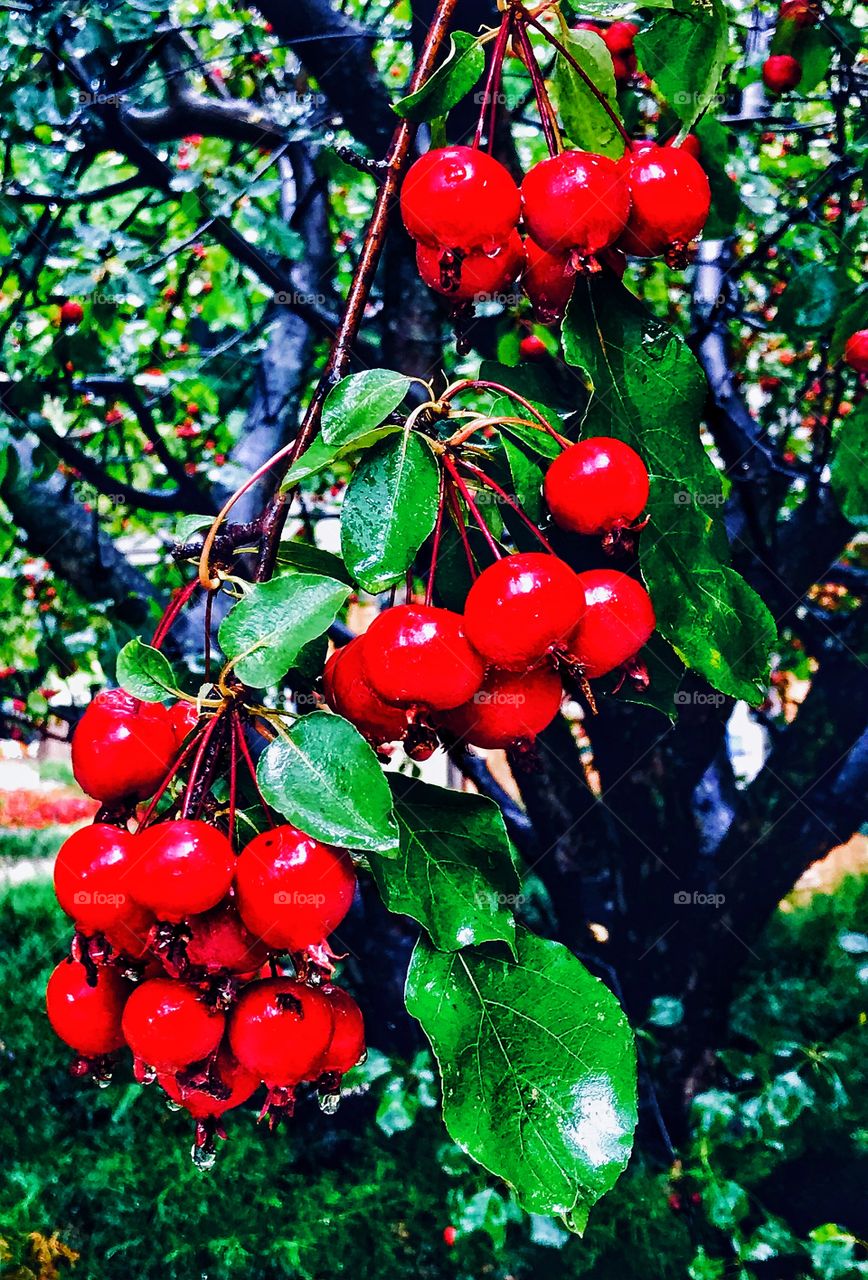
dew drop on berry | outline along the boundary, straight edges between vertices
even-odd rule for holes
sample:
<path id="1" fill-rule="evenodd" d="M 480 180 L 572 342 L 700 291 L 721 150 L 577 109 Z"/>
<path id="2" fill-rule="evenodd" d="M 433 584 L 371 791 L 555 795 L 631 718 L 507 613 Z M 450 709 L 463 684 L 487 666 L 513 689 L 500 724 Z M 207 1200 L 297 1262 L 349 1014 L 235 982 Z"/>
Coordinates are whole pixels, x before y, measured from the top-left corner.
<path id="1" fill-rule="evenodd" d="M 212 1170 L 216 1162 L 217 1156 L 216 1149 L 212 1148 L 200 1146 L 194 1143 L 191 1149 L 191 1158 L 194 1165 L 199 1171 L 208 1172 Z"/>
<path id="2" fill-rule="evenodd" d="M 318 1100 L 320 1109 L 324 1114 L 330 1116 L 337 1113 L 341 1100 L 341 1095 L 339 1090 L 331 1092 L 321 1093 Z"/>

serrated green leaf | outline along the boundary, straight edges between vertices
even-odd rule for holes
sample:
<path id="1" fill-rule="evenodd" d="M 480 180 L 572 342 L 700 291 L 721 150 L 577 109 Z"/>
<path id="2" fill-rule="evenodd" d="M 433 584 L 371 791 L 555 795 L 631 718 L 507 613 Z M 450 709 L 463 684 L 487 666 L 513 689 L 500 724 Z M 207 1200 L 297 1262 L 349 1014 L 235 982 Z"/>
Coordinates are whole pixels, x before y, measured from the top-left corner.
<path id="1" fill-rule="evenodd" d="M 322 413 L 322 438 L 328 445 L 343 449 L 353 442 L 368 435 L 383 424 L 386 418 L 401 404 L 412 382 L 406 375 L 383 369 L 372 369 L 351 375 L 340 382 L 330 391 L 324 403 Z M 401 430 L 397 423 L 394 430 Z"/>
<path id="2" fill-rule="evenodd" d="M 485 53 L 477 37 L 461 31 L 452 33 L 450 50 L 446 58 L 420 89 L 414 93 L 406 96 L 394 104 L 394 110 L 400 116 L 418 123 L 427 122 L 446 115 L 474 86 L 482 76 L 485 66 Z"/>
<path id="3" fill-rule="evenodd" d="M 133 639 L 123 647 L 117 657 L 116 674 L 119 686 L 133 696 L 147 702 L 161 702 L 178 690 L 178 682 L 170 663 L 163 653 L 137 639 Z"/>
<path id="4" fill-rule="evenodd" d="M 555 65 L 554 81 L 558 107 L 565 130 L 571 142 L 578 147 L 617 159 L 624 154 L 624 140 L 610 116 L 581 75 L 562 54 L 558 53 Z M 574 31 L 563 43 L 580 67 L 584 70 L 618 117 L 617 95 L 612 57 L 602 38 L 591 31 Z"/>
<path id="5" fill-rule="evenodd" d="M 352 585 L 352 581 L 340 557 L 311 543 L 295 541 L 280 542 L 277 559 L 279 565 L 296 570 L 301 570 L 324 575 Z"/>
<path id="6" fill-rule="evenodd" d="M 629 1026 L 614 996 L 563 945 L 534 936 L 518 928 L 515 961 L 474 947 L 452 954 L 436 951 L 424 937 L 416 945 L 407 979 L 406 1000 L 409 1012 L 420 1021 L 435 1051 L 443 1081 L 443 1116 L 451 1137 L 484 1167 L 512 1186 L 526 1211 L 563 1217 L 571 1229 L 582 1231 L 593 1204 L 613 1186 L 628 1161 L 637 1117 L 635 1048 Z"/>
<path id="7" fill-rule="evenodd" d="M 326 631 L 350 593 L 350 587 L 329 577 L 298 572 L 285 574 L 265 583 L 254 585 L 226 616 L 219 627 L 219 642 L 224 653 L 233 663 L 233 668 L 239 679 L 255 688 L 263 688 L 277 683 L 291 668 L 306 645 Z"/>
<path id="8" fill-rule="evenodd" d="M 635 48 L 641 68 L 655 81 L 660 92 L 685 127 L 689 128 L 714 100 L 726 62 L 729 44 L 729 28 L 727 12 L 720 0 L 710 0 L 706 3 L 691 5 L 689 12 L 665 12 L 656 16 L 651 26 L 636 36 Z"/>
<path id="9" fill-rule="evenodd" d="M 341 545 L 344 561 L 356 581 L 367 590 L 377 593 L 400 581 L 410 566 L 418 549 L 433 530 L 436 519 L 439 488 L 439 472 L 433 454 L 416 434 L 405 432 L 399 437 L 383 441 L 365 456 L 354 473 L 345 496 L 341 520 Z"/>
<path id="10" fill-rule="evenodd" d="M 851 414 L 842 420 L 835 434 L 835 452 L 831 466 L 831 484 L 843 515 L 860 528 L 868 528 L 868 470 L 864 461 L 868 455 L 868 401 L 863 400 Z"/>
<path id="11" fill-rule="evenodd" d="M 390 776 L 399 831 L 399 856 L 387 860 L 371 855 L 371 868 L 388 909 L 408 915 L 424 926 L 439 949 L 450 950 L 489 941 L 503 940 L 512 947 L 515 935 L 514 908 L 520 888 L 503 819 L 497 806 L 485 798 L 418 782 L 399 775 Z"/>
<path id="12" fill-rule="evenodd" d="M 352 725 L 338 716 L 317 712 L 301 717 L 288 733 L 273 740 L 261 755 L 257 768 L 258 783 L 266 800 L 290 822 L 317 839 L 347 848 L 383 854 L 397 854 L 398 832 L 392 812 L 392 798 L 384 774 L 371 747 Z"/>

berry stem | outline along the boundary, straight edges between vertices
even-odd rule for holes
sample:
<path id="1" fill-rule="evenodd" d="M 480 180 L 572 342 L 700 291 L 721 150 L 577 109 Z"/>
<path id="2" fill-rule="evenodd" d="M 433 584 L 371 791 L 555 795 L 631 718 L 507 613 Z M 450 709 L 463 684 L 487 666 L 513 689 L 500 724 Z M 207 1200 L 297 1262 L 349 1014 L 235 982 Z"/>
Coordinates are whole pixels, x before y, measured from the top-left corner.
<path id="1" fill-rule="evenodd" d="M 497 95 L 500 88 L 502 69 L 509 38 L 512 33 L 514 25 L 513 10 L 511 9 L 503 14 L 492 53 L 492 57 L 483 95 L 483 100 L 473 142 L 474 148 L 480 148 L 486 118 L 488 114 L 488 128 L 487 147 L 490 154 L 492 150 L 496 115 Z"/>
<path id="2" fill-rule="evenodd" d="M 471 473 L 481 483 L 492 491 L 514 511 L 534 534 L 543 547 L 551 554 L 555 554 L 551 545 L 542 533 L 515 500 L 492 479 L 478 467 L 465 459 L 459 459 L 458 464 Z"/>
<path id="3" fill-rule="evenodd" d="M 563 150 L 563 146 L 553 109 L 538 62 L 525 26 L 520 17 L 516 27 L 516 35 L 523 59 L 530 75 L 543 130 L 550 155 L 555 156 Z"/>
<path id="4" fill-rule="evenodd" d="M 237 775 L 238 753 L 238 729 L 235 713 L 230 715 L 229 764 L 230 775 L 229 780 L 229 787 L 228 832 L 230 840 L 234 845 L 237 802 Z"/>
<path id="5" fill-rule="evenodd" d="M 485 538 L 495 557 L 498 561 L 502 556 L 502 551 L 487 525 L 470 491 L 460 475 L 452 460 L 448 455 L 444 453 L 443 461 L 457 490 Z"/>
<path id="6" fill-rule="evenodd" d="M 150 821 L 160 801 L 171 783 L 196 746 L 203 731 L 198 731 L 183 748 L 149 805 L 139 824 L 138 829 L 143 830 Z"/>
<path id="7" fill-rule="evenodd" d="M 474 581 L 478 576 L 478 572 L 468 537 L 465 520 L 453 486 L 449 481 L 446 490 L 450 509 L 463 545 L 471 577 Z"/>
<path id="8" fill-rule="evenodd" d="M 463 391 L 470 389 L 483 389 L 495 391 L 510 398 L 523 406 L 540 424 L 544 430 L 564 448 L 569 447 L 572 442 L 557 432 L 546 418 L 531 402 L 514 390 L 502 384 L 493 381 L 483 380 L 465 379 L 454 384 L 446 390 L 441 398 L 442 402 L 447 402 Z"/>
<path id="9" fill-rule="evenodd" d="M 160 648 L 173 624 L 194 593 L 199 584 L 198 579 L 194 578 L 175 592 L 167 607 L 154 632 L 151 644 L 153 648 Z"/>
<path id="10" fill-rule="evenodd" d="M 434 583 L 445 511 L 446 495 L 446 469 L 440 468 L 437 516 L 434 530 L 425 599 L 425 605 L 429 606 L 432 602 Z"/>
<path id="11" fill-rule="evenodd" d="M 222 718 L 222 714 L 219 710 L 213 717 L 201 736 L 196 754 L 192 763 L 180 816 L 183 821 L 188 818 L 192 806 L 199 798 L 196 784 L 208 744 Z"/>
<path id="12" fill-rule="evenodd" d="M 249 750 L 239 712 L 236 707 L 233 712 L 237 728 L 237 739 L 244 759 L 248 769 L 253 786 L 260 804 L 263 810 L 269 825 L 273 829 L 275 825 L 269 807 L 260 790 L 256 773 L 256 767 Z"/>

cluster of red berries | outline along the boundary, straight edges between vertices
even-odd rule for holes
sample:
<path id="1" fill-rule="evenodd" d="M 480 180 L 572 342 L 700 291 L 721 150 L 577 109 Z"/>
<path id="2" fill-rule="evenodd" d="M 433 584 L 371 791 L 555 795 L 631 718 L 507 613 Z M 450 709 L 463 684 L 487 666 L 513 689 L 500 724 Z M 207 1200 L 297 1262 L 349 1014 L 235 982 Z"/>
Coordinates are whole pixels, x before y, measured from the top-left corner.
<path id="1" fill-rule="evenodd" d="M 803 73 L 802 65 L 796 57 L 789 53 L 776 53 L 766 58 L 762 70 L 762 79 L 767 89 L 772 93 L 781 94 L 794 89 L 801 81 Z M 816 25 L 820 16 L 820 7 L 816 0 L 783 0 L 779 10 L 779 18 L 780 28 L 790 40 L 801 30 Z"/>
<path id="2" fill-rule="evenodd" d="M 365 1055 L 363 1016 L 349 993 L 329 982 L 334 958 L 326 940 L 350 910 L 356 877 L 347 851 L 321 843 L 289 825 L 276 826 L 254 837 L 236 858 L 230 838 L 214 824 L 186 817 L 142 823 L 135 832 L 113 818 L 76 831 L 62 846 L 54 869 L 57 901 L 76 924 L 71 956 L 56 967 L 47 986 L 47 1014 L 56 1033 L 80 1055 L 73 1071 L 108 1078 L 120 1049 L 131 1049 L 137 1080 L 157 1083 L 197 1120 L 197 1151 L 210 1158 L 221 1115 L 246 1101 L 263 1082 L 268 1090 L 262 1114 L 291 1113 L 297 1085 L 314 1081 L 325 1110 L 336 1105 L 340 1077 Z M 166 710 L 113 691 L 98 695 L 80 723 L 72 743 L 75 775 L 89 794 L 111 805 L 129 805 L 155 792 L 191 726 L 187 708 Z"/>
<path id="3" fill-rule="evenodd" d="M 591 21 L 583 21 L 576 24 L 574 30 L 587 30 L 600 36 L 611 54 L 615 79 L 618 84 L 626 84 L 637 71 L 637 60 L 634 48 L 634 42 L 639 29 L 635 24 L 628 21 L 619 20 L 611 23 L 606 29 Z"/>
<path id="4" fill-rule="evenodd" d="M 708 179 L 694 155 L 682 147 L 661 146 L 649 141 L 632 145 L 620 161 L 580 150 L 566 150 L 534 165 L 525 176 L 520 191 L 505 167 L 485 152 L 471 146 L 449 146 L 426 152 L 409 170 L 400 195 L 404 226 L 417 243 L 417 264 L 427 285 L 458 302 L 492 296 L 514 284 L 518 277 L 541 317 L 552 319 L 562 313 L 571 294 L 576 271 L 599 271 L 601 262 L 623 275 L 624 254 L 642 257 L 666 256 L 671 263 L 682 260 L 688 245 L 702 231 L 711 205 Z M 524 243 L 517 230 L 520 218 L 527 234 Z"/>
<path id="5" fill-rule="evenodd" d="M 377 745 L 404 740 L 416 759 L 432 752 L 438 737 L 484 748 L 504 748 L 532 739 L 555 718 L 562 700 L 561 669 L 588 681 L 630 664 L 655 629 L 655 617 L 648 593 L 632 576 L 609 568 L 577 573 L 551 551 L 509 554 L 486 568 L 472 585 L 462 614 L 427 604 L 398 605 L 381 613 L 366 632 L 332 655 L 323 675 L 327 703 Z M 545 495 L 555 523 L 563 529 L 613 542 L 641 516 L 649 493 L 648 471 L 634 449 L 614 439 L 592 438 L 570 446 L 552 463 L 545 477 Z"/>

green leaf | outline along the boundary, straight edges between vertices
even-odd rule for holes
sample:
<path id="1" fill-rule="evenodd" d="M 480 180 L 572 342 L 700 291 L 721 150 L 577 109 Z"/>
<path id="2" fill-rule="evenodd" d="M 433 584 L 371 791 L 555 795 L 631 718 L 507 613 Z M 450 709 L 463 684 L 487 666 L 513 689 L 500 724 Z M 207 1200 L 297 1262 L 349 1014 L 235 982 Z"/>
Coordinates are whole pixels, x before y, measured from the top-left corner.
<path id="1" fill-rule="evenodd" d="M 304 647 L 327 630 L 350 593 L 349 585 L 321 575 L 293 572 L 253 586 L 225 617 L 219 628 L 219 642 L 224 653 L 233 663 L 234 670 L 240 680 L 254 688 L 263 688 L 277 683 L 292 667 Z"/>
<path id="2" fill-rule="evenodd" d="M 404 431 L 400 437 L 384 441 L 366 455 L 353 474 L 344 499 L 341 521 L 341 543 L 343 558 L 354 579 L 366 590 L 378 592 L 400 581 L 410 566 L 418 549 L 433 530 L 436 519 L 439 488 L 439 472 L 433 454 L 417 435 Z"/>
<path id="3" fill-rule="evenodd" d="M 706 3 L 692 5 L 689 12 L 664 12 L 657 16 L 651 26 L 636 36 L 635 47 L 640 66 L 656 83 L 660 92 L 685 127 L 689 128 L 713 101 L 726 63 L 729 44 L 728 16 L 721 0 L 710 0 Z"/>
<path id="4" fill-rule="evenodd" d="M 502 940 L 513 946 L 516 927 L 512 913 L 520 888 L 503 819 L 497 805 L 482 797 L 426 784 L 398 775 L 390 776 L 399 831 L 399 857 L 387 861 L 371 855 L 371 867 L 388 910 L 408 915 L 424 926 L 438 949 L 451 950 L 488 941 Z"/>
<path id="5" fill-rule="evenodd" d="M 297 827 L 319 840 L 348 848 L 384 854 L 397 852 L 398 832 L 392 813 L 392 796 L 374 751 L 353 726 L 340 717 L 316 711 L 299 719 L 288 733 L 273 740 L 261 755 L 257 769 L 258 782 L 266 801 Z"/>
<path id="6" fill-rule="evenodd" d="M 539 522 L 543 517 L 542 486 L 544 473 L 537 461 L 528 456 L 528 447 L 513 442 L 504 431 L 502 437 L 503 447 L 513 484 L 514 493 L 520 504 L 531 520 Z M 545 438 L 558 448 L 557 442 L 546 436 Z"/>
<path id="7" fill-rule="evenodd" d="M 420 1021 L 433 1047 L 443 1079 L 443 1116 L 451 1137 L 485 1168 L 511 1185 L 527 1212 L 562 1216 L 569 1227 L 581 1233 L 594 1203 L 613 1186 L 629 1158 L 637 1115 L 635 1046 L 628 1024 L 614 996 L 564 946 L 517 929 L 515 961 L 473 948 L 450 954 L 434 950 L 423 936 L 414 951 L 407 980 L 406 999 L 409 1012 Z"/>
<path id="8" fill-rule="evenodd" d="M 559 111 L 566 132 L 571 142 L 579 147 L 617 159 L 624 154 L 624 140 L 610 116 L 579 73 L 562 54 L 558 53 L 555 68 L 554 81 Z M 574 31 L 564 43 L 569 52 L 603 95 L 618 116 L 617 96 L 612 57 L 602 38 L 592 31 Z"/>
<path id="9" fill-rule="evenodd" d="M 352 581 L 340 557 L 311 543 L 296 541 L 286 541 L 279 545 L 277 560 L 279 564 L 291 569 L 301 570 L 324 575 L 352 585 Z"/>
<path id="10" fill-rule="evenodd" d="M 842 420 L 835 433 L 836 447 L 831 466 L 831 484 L 843 515 L 860 528 L 868 528 L 868 470 L 864 461 L 868 455 L 868 401 L 863 400 L 851 414 Z"/>
<path id="11" fill-rule="evenodd" d="M 792 276 L 779 302 L 775 328 L 785 332 L 796 330 L 813 334 L 833 323 L 839 310 L 840 302 L 839 292 L 834 271 L 818 262 L 810 262 L 798 269 Z"/>
<path id="12" fill-rule="evenodd" d="M 177 691 L 178 681 L 168 660 L 160 651 L 144 643 L 139 639 L 133 639 L 123 647 L 117 657 L 116 672 L 118 684 L 131 695 L 147 702 L 160 702 Z"/>
<path id="13" fill-rule="evenodd" d="M 337 384 L 329 393 L 324 403 L 322 413 L 322 437 L 327 444 L 342 448 L 363 437 L 382 425 L 387 417 L 401 404 L 412 382 L 406 375 L 382 369 L 371 369 L 349 376 Z M 396 423 L 395 430 L 401 429 Z"/>
<path id="14" fill-rule="evenodd" d="M 650 314 L 622 285 L 610 280 L 579 283 L 563 328 L 565 360 L 586 370 L 595 394 L 586 419 L 586 434 L 614 435 L 632 445 L 642 456 L 650 473 L 649 523 L 640 540 L 640 564 L 656 610 L 658 629 L 686 665 L 699 671 L 716 689 L 755 704 L 762 699 L 776 627 L 763 602 L 728 565 L 728 546 L 720 515 L 724 498 L 721 478 L 702 446 L 698 430 L 708 389 L 701 368 L 680 336 Z"/>
<path id="15" fill-rule="evenodd" d="M 180 518 L 175 525 L 174 536 L 179 543 L 186 543 L 194 534 L 209 529 L 214 520 L 214 516 L 204 515 L 189 515 Z"/>
<path id="16" fill-rule="evenodd" d="M 420 89 L 395 103 L 394 110 L 400 116 L 419 123 L 428 122 L 445 115 L 472 89 L 482 76 L 485 66 L 485 53 L 477 38 L 462 31 L 452 33 L 450 51 L 446 58 Z"/>
<path id="17" fill-rule="evenodd" d="M 694 125 L 694 131 L 702 146 L 701 164 L 708 177 L 712 194 L 711 211 L 703 231 L 705 240 L 723 238 L 732 233 L 743 207 L 738 185 L 726 170 L 730 152 L 731 133 L 714 117 L 708 115 Z"/>

